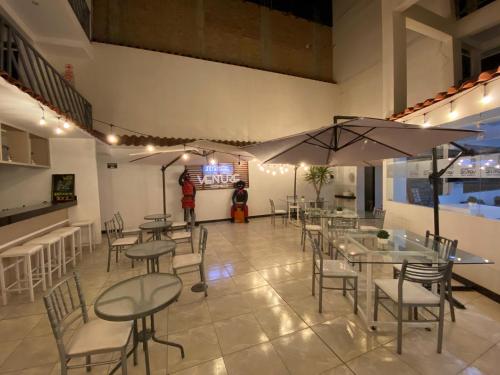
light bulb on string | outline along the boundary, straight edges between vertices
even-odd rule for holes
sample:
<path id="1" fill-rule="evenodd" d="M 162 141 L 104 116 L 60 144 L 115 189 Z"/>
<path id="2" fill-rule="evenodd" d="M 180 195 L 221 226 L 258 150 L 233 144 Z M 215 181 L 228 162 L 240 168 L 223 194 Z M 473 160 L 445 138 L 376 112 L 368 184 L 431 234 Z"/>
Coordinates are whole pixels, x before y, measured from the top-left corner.
<path id="1" fill-rule="evenodd" d="M 259 170 L 263 172 L 264 170 L 265 172 L 265 168 L 261 165 L 259 165 Z"/>
<path id="2" fill-rule="evenodd" d="M 146 150 L 149 152 L 153 152 L 155 149 L 154 145 L 150 144 L 149 143 L 146 147 Z"/>
<path id="3" fill-rule="evenodd" d="M 182 155 L 182 159 L 186 161 L 189 159 L 189 154 L 187 153 L 183 153 Z"/>
<path id="4" fill-rule="evenodd" d="M 114 126 L 110 125 L 110 132 L 107 136 L 107 142 L 113 145 L 117 143 L 118 141 L 118 137 L 114 134 L 113 127 Z"/>
<path id="5" fill-rule="evenodd" d="M 211 165 L 215 165 L 217 163 L 216 159 L 213 158 L 209 160 L 211 161 L 209 162 Z"/>
<path id="6" fill-rule="evenodd" d="M 276 176 L 276 171 L 272 171 L 272 175 L 275 176 Z"/>
<path id="7" fill-rule="evenodd" d="M 58 126 L 55 130 L 55 134 L 59 135 L 63 134 L 63 130 Z"/>
<path id="8" fill-rule="evenodd" d="M 266 169 L 265 173 L 266 172 L 268 175 L 271 171 L 268 169 Z"/>
<path id="9" fill-rule="evenodd" d="M 428 118 L 426 113 L 424 113 L 423 118 L 423 122 L 422 127 L 426 128 L 431 126 L 431 124 Z"/>
<path id="10" fill-rule="evenodd" d="M 454 109 L 453 104 L 455 102 L 451 101 L 450 102 L 450 111 L 448 115 L 450 119 L 456 119 L 458 116 L 458 112 Z"/>
<path id="11" fill-rule="evenodd" d="M 493 99 L 491 95 L 487 94 L 486 85 L 487 84 L 483 85 L 483 97 L 481 99 L 481 103 L 484 105 L 491 103 L 492 99 Z"/>
<path id="12" fill-rule="evenodd" d="M 67 120 L 66 118 L 63 123 L 63 128 L 65 129 L 69 129 L 70 127 L 70 125 L 68 121 Z"/>

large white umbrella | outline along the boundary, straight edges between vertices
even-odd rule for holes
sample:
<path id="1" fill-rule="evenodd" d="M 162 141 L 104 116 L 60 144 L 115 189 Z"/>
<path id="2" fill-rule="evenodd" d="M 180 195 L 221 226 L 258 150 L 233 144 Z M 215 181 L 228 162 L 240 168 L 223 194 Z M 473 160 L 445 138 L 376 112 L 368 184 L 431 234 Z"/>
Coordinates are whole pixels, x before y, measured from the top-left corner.
<path id="1" fill-rule="evenodd" d="M 437 146 L 472 136 L 477 131 L 469 130 L 461 130 L 439 127 L 426 127 L 379 119 L 358 117 L 340 123 L 248 146 L 243 148 L 254 155 L 263 163 L 288 164 L 299 164 L 343 166 L 354 165 L 371 165 L 374 161 L 393 158 L 414 156 L 430 150 Z"/>
<path id="2" fill-rule="evenodd" d="M 226 163 L 231 163 L 243 161 L 247 161 L 255 157 L 252 154 L 236 146 L 205 140 L 197 140 L 180 145 L 166 147 L 156 151 L 130 154 L 131 158 L 130 162 L 142 164 L 157 165 L 161 166 L 162 178 L 163 202 L 163 211 L 166 215 L 165 170 L 172 165 L 188 165 Z"/>
<path id="3" fill-rule="evenodd" d="M 339 116 L 334 119 L 333 125 L 267 141 L 246 147 L 245 150 L 253 154 L 263 163 L 299 164 L 304 163 L 315 165 L 349 166 L 356 165 L 372 165 L 374 161 L 403 157 L 411 157 L 433 150 L 433 173 L 429 176 L 433 185 L 434 233 L 439 235 L 439 211 L 438 187 L 441 177 L 449 166 L 438 172 L 436 147 L 443 144 L 452 143 L 460 148 L 454 141 L 479 135 L 481 131 L 454 129 L 443 127 L 425 127 L 386 120 L 372 118 Z M 469 151 L 461 148 L 461 152 L 450 164 L 454 163 L 462 155 Z M 348 120 L 341 123 L 336 123 L 338 118 Z"/>

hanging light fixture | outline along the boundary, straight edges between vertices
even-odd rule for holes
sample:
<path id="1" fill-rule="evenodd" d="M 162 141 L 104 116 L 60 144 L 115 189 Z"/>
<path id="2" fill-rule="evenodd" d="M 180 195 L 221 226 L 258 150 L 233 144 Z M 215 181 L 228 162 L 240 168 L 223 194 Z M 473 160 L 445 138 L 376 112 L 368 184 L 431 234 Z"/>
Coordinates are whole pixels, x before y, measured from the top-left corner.
<path id="1" fill-rule="evenodd" d="M 484 105 L 491 103 L 492 99 L 493 99 L 491 95 L 487 94 L 486 84 L 484 84 L 483 87 L 483 95 L 481 99 L 481 103 Z"/>
<path id="2" fill-rule="evenodd" d="M 112 144 L 116 144 L 118 142 L 118 138 L 114 133 L 113 129 L 113 125 L 110 125 L 110 134 L 107 135 L 107 139 L 108 143 Z"/>

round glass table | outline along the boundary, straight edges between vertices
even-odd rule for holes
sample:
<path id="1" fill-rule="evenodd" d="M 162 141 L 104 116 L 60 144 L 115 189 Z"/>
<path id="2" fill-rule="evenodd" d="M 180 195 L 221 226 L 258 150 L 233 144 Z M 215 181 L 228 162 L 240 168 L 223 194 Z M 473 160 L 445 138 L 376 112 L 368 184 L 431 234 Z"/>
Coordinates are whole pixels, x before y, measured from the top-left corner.
<path id="1" fill-rule="evenodd" d="M 166 219 L 171 217 L 171 214 L 166 214 L 160 213 L 162 214 L 150 214 L 145 216 L 144 219 L 147 220 L 152 220 L 157 221 L 166 220 Z"/>
<path id="2" fill-rule="evenodd" d="M 160 220 L 162 221 L 153 221 L 144 223 L 139 225 L 139 229 L 147 231 L 152 231 L 153 233 L 153 239 L 157 240 L 161 240 L 161 233 L 172 226 L 172 221 Z"/>
<path id="3" fill-rule="evenodd" d="M 163 255 L 171 253 L 175 254 L 176 245 L 175 241 L 171 240 L 156 240 L 152 241 L 138 244 L 130 247 L 125 251 L 125 255 L 129 258 L 134 260 L 138 259 L 145 259 L 147 267 L 147 273 L 159 272 L 159 257 Z"/>
<path id="4" fill-rule="evenodd" d="M 105 290 L 95 301 L 94 308 L 96 316 L 102 319 L 110 321 L 134 321 L 134 349 L 128 355 L 135 351 L 139 342 L 142 342 L 145 359 L 146 374 L 150 375 L 150 369 L 148 343 L 150 339 L 159 343 L 176 347 L 180 349 L 182 358 L 184 358 L 184 349 L 180 344 L 158 339 L 155 334 L 154 314 L 164 309 L 179 298 L 182 288 L 182 282 L 180 278 L 172 274 L 166 273 L 150 273 L 125 280 L 118 283 Z M 138 333 L 137 326 L 137 320 L 141 319 L 142 327 L 142 331 Z M 147 327 L 147 317 L 151 319 L 150 328 Z"/>

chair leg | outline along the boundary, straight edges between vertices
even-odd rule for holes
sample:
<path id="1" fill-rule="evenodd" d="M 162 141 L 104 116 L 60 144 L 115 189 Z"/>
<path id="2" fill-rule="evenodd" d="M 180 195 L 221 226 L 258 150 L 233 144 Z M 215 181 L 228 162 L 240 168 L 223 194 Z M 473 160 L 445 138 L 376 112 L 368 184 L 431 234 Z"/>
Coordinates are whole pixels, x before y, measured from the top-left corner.
<path id="1" fill-rule="evenodd" d="M 193 255 L 194 254 L 194 250 L 193 239 L 193 232 L 191 232 L 190 243 L 192 251 Z"/>
<path id="2" fill-rule="evenodd" d="M 121 363 L 122 375 L 127 375 L 127 355 L 126 348 L 123 348 L 121 352 Z"/>
<path id="3" fill-rule="evenodd" d="M 108 252 L 107 265 L 107 272 L 111 271 L 110 270 L 111 253 L 111 248 L 108 248 Z"/>
<path id="4" fill-rule="evenodd" d="M 375 286 L 374 301 L 374 311 L 373 320 L 376 321 L 378 320 L 378 313 L 379 295 L 379 290 L 378 286 Z"/>
<path id="5" fill-rule="evenodd" d="M 86 367 L 86 371 L 89 372 L 91 371 L 91 357 L 92 356 L 88 355 L 85 360 L 87 366 Z"/>
<path id="6" fill-rule="evenodd" d="M 450 313 L 452 322 L 456 322 L 455 315 L 454 301 L 452 295 L 451 279 L 447 284 L 447 295 L 450 308 Z"/>
<path id="7" fill-rule="evenodd" d="M 346 278 L 342 278 L 342 284 L 343 284 L 342 288 L 342 292 L 343 296 L 346 296 Z"/>
<path id="8" fill-rule="evenodd" d="M 204 267 L 202 263 L 200 266 L 200 277 L 202 284 L 203 282 L 204 288 L 204 294 L 206 298 L 208 295 L 207 290 L 207 286 L 205 280 L 205 278 Z"/>
<path id="9" fill-rule="evenodd" d="M 355 277 L 353 282 L 354 286 L 354 314 L 357 314 L 358 308 L 358 279 L 359 278 Z"/>
<path id="10" fill-rule="evenodd" d="M 320 270 L 319 287 L 319 313 L 322 313 L 322 303 L 323 285 L 323 277 Z"/>
<path id="11" fill-rule="evenodd" d="M 403 307 L 401 302 L 398 302 L 398 308 L 397 321 L 398 319 L 397 326 L 397 353 L 400 354 L 402 353 L 402 330 L 403 326 L 402 322 L 403 316 L 402 318 L 403 312 Z"/>
<path id="12" fill-rule="evenodd" d="M 444 295 L 442 294 L 440 302 L 439 311 L 438 335 L 437 349 L 437 353 L 441 353 L 442 351 L 443 332 L 444 328 Z M 444 285 L 440 286 L 444 289 Z M 440 293 L 444 293 L 444 290 L 443 291 Z"/>
<path id="13" fill-rule="evenodd" d="M 118 263 L 119 253 L 119 252 L 121 248 L 117 247 L 115 250 L 115 262 Z"/>
<path id="14" fill-rule="evenodd" d="M 26 269 L 28 284 L 30 299 L 31 302 L 34 302 L 34 297 L 33 278 L 33 273 L 30 254 L 25 259 L 26 265 L 27 263 Z"/>
<path id="15" fill-rule="evenodd" d="M 314 259 L 313 258 L 313 262 L 312 277 L 312 296 L 315 296 L 315 279 L 316 279 Z"/>
<path id="16" fill-rule="evenodd" d="M 7 304 L 7 293 L 6 288 L 4 271 L 3 264 L 3 260 L 4 259 L 0 258 L 0 289 L 2 297 L 2 304 L 5 305 Z"/>

